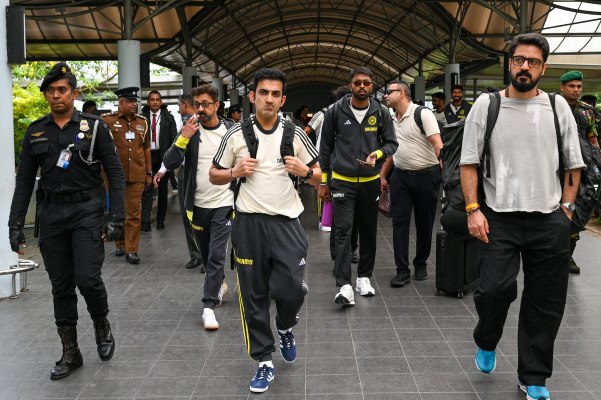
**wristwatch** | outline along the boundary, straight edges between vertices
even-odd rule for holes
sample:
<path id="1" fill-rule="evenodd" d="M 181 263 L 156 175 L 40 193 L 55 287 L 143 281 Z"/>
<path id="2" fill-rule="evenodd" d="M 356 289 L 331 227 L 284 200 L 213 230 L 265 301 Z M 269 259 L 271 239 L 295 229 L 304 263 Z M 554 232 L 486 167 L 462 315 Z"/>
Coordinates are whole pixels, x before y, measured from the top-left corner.
<path id="1" fill-rule="evenodd" d="M 576 207 L 574 203 L 568 202 L 564 202 L 560 204 L 561 206 L 566 208 L 569 212 L 573 213 L 574 212 Z"/>
<path id="2" fill-rule="evenodd" d="M 314 173 L 313 169 L 311 168 L 310 168 L 305 177 L 306 181 L 307 180 L 311 179 Z"/>

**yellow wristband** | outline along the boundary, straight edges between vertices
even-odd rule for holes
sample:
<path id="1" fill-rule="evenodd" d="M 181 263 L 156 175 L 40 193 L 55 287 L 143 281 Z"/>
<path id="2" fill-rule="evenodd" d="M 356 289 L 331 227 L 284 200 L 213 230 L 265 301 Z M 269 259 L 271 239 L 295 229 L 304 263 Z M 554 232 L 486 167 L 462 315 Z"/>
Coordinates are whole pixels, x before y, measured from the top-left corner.
<path id="1" fill-rule="evenodd" d="M 473 203 L 467 204 L 465 208 L 466 212 L 470 211 L 471 209 L 478 208 L 481 206 L 476 202 L 477 203 Z"/>
<path id="2" fill-rule="evenodd" d="M 328 180 L 328 173 L 326 172 L 322 172 L 321 179 L 321 183 L 327 184 Z"/>

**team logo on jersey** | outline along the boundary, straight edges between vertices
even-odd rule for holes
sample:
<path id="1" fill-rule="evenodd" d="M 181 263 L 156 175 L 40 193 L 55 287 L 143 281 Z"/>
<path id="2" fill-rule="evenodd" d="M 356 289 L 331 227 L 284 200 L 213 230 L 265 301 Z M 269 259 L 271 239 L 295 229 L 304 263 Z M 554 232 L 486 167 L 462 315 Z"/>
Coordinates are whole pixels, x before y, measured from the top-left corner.
<path id="1" fill-rule="evenodd" d="M 299 263 L 299 264 L 297 265 L 302 266 L 306 265 L 306 261 L 305 258 L 302 258 Z"/>
<path id="2" fill-rule="evenodd" d="M 83 119 L 80 122 L 80 130 L 83 132 L 87 132 L 89 129 L 89 125 L 87 120 Z"/>
<path id="3" fill-rule="evenodd" d="M 36 132 L 31 134 L 32 137 L 40 137 L 40 136 L 45 134 L 45 131 L 40 131 L 42 132 Z"/>
<path id="4" fill-rule="evenodd" d="M 347 119 L 345 123 L 343 124 L 346 125 L 351 125 L 351 121 Z"/>
<path id="5" fill-rule="evenodd" d="M 333 193 L 332 196 L 334 198 L 342 198 L 344 197 L 344 193 Z"/>
<path id="6" fill-rule="evenodd" d="M 235 260 L 236 264 L 241 265 L 245 265 L 252 266 L 254 262 L 254 260 L 250 259 L 239 258 L 238 256 L 235 256 Z"/>
<path id="7" fill-rule="evenodd" d="M 377 121 L 377 117 L 375 116 L 370 116 L 368 119 L 368 124 L 371 125 L 376 125 Z"/>
<path id="8" fill-rule="evenodd" d="M 459 115 L 462 116 L 465 114 L 465 110 L 464 109 L 460 109 L 462 110 L 459 110 Z"/>

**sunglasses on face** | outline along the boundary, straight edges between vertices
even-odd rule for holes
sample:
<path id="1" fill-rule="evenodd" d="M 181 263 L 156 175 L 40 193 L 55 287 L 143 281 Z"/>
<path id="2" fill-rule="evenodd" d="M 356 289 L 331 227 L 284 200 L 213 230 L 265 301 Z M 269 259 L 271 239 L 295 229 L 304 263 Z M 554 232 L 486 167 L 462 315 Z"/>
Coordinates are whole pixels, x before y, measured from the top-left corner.
<path id="1" fill-rule="evenodd" d="M 384 93 L 387 95 L 389 95 L 393 93 L 394 92 L 398 91 L 400 92 L 404 90 L 402 89 L 387 89 Z"/>
<path id="2" fill-rule="evenodd" d="M 200 103 L 196 102 L 192 105 L 196 108 L 194 109 L 198 109 L 201 107 L 204 109 L 206 109 L 212 105 L 216 104 L 213 102 L 202 102 Z"/>
<path id="3" fill-rule="evenodd" d="M 355 87 L 366 86 L 364 87 L 368 87 L 373 83 L 369 80 L 356 80 L 352 82 Z"/>

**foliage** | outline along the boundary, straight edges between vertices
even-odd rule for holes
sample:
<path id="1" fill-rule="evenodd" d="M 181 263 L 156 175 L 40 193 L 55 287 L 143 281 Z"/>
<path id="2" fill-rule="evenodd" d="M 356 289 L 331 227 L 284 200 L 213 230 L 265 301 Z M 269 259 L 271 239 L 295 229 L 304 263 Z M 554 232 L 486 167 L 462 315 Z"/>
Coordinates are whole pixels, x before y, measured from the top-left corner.
<path id="1" fill-rule="evenodd" d="M 31 82 L 28 86 L 24 88 L 13 82 L 13 109 L 15 152 L 15 159 L 18 160 L 21 151 L 23 138 L 25 134 L 26 130 L 30 123 L 49 112 L 49 106 L 38 86 L 35 82 Z"/>

